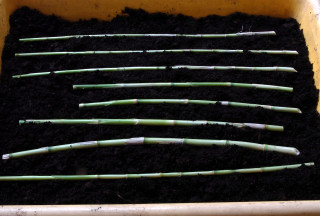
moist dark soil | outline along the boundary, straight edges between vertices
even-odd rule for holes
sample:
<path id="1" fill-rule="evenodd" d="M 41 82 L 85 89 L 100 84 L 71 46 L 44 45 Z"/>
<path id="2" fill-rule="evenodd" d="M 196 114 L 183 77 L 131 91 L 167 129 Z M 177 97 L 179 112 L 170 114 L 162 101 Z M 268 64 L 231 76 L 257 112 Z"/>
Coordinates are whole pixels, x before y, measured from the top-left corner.
<path id="1" fill-rule="evenodd" d="M 55 16 L 45 16 L 35 10 L 21 8 L 12 14 L 10 20 L 10 33 L 6 38 L 2 59 L 2 71 L 0 89 L 0 130 L 1 154 L 35 148 L 83 141 L 138 137 L 159 137 L 227 139 L 296 147 L 302 152 L 299 157 L 268 152 L 261 152 L 233 147 L 202 147 L 153 145 L 76 150 L 9 160 L 0 162 L 0 175 L 108 174 L 162 172 L 247 168 L 300 163 L 314 161 L 317 166 L 271 173 L 237 174 L 226 176 L 202 176 L 179 178 L 114 180 L 21 182 L 0 182 L 0 204 L 72 204 L 95 203 L 154 203 L 187 202 L 248 201 L 271 200 L 305 200 L 320 199 L 319 169 L 320 141 L 320 119 L 316 109 L 319 94 L 314 84 L 312 66 L 308 59 L 308 52 L 303 35 L 296 20 L 254 16 L 236 13 L 225 17 L 213 16 L 197 19 L 181 15 L 174 16 L 161 13 L 149 14 L 142 10 L 128 9 L 108 23 L 96 20 L 81 20 L 77 22 L 69 22 Z M 181 127 L 66 125 L 18 125 L 18 119 L 34 119 L 39 118 L 153 118 L 242 122 L 251 122 L 284 125 L 285 132 L 262 131 L 218 126 Z M 100 72 L 19 79 L 12 79 L 11 75 L 34 72 L 81 68 L 162 65 L 170 66 L 179 64 L 200 65 L 288 66 L 296 68 L 298 73 L 277 72 L 195 71 L 182 70 L 117 72 L 104 73 Z M 175 48 L 275 49 L 298 50 L 299 55 L 232 54 L 197 54 L 193 53 L 171 54 L 133 54 L 88 56 L 14 57 L 17 52 L 144 49 L 171 49 Z M 301 108 L 303 114 L 278 113 L 269 110 L 228 107 L 219 105 L 206 106 L 196 105 L 142 105 L 120 106 L 79 110 L 78 103 L 134 98 L 182 98 L 212 100 L 223 100 L 295 107 Z M 189 81 L 212 81 L 241 82 L 293 86 L 294 93 L 234 88 L 205 87 L 201 88 L 148 88 L 77 91 L 72 90 L 72 84 L 148 82 L 185 82 Z M 211 39 L 161 38 L 109 38 L 91 39 L 87 38 L 58 41 L 21 43 L 18 38 L 29 37 L 100 33 L 231 33 L 243 31 L 260 31 L 275 30 L 278 36 L 273 36 Z"/>

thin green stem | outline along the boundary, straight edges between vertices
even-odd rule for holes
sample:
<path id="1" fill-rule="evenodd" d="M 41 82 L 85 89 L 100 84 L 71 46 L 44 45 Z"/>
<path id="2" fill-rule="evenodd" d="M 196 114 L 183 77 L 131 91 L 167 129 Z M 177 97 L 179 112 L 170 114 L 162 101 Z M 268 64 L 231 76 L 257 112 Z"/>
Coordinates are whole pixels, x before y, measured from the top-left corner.
<path id="1" fill-rule="evenodd" d="M 210 125 L 217 125 L 226 126 L 228 125 L 240 128 L 250 128 L 260 130 L 264 130 L 277 131 L 281 132 L 284 130 L 283 126 L 263 124 L 251 123 L 242 123 L 224 122 L 218 121 L 196 120 L 178 120 L 156 119 L 38 119 L 36 120 L 19 120 L 19 124 L 26 124 L 30 123 L 39 124 L 47 123 L 56 124 L 65 124 L 74 125 L 78 124 L 113 125 L 135 125 L 158 126 L 187 126 Z"/>
<path id="2" fill-rule="evenodd" d="M 161 83 L 128 83 L 106 84 L 93 84 L 77 85 L 73 85 L 73 89 L 75 90 L 82 89 L 98 89 L 119 88 L 131 88 L 152 87 L 232 87 L 249 88 L 265 90 L 271 90 L 280 91 L 293 92 L 293 88 L 291 87 L 279 86 L 272 85 L 258 84 L 242 83 L 222 82 L 190 82 L 180 83 L 165 82 Z"/>
<path id="3" fill-rule="evenodd" d="M 296 148 L 283 146 L 278 146 L 266 144 L 261 144 L 249 142 L 226 140 L 198 139 L 178 138 L 160 138 L 140 137 L 135 138 L 111 140 L 91 141 L 74 143 L 54 146 L 46 147 L 6 154 L 2 155 L 2 159 L 11 159 L 24 157 L 32 155 L 51 153 L 70 150 L 75 149 L 94 148 L 101 147 L 120 146 L 135 145 L 152 144 L 169 145 L 182 145 L 205 146 L 211 146 L 215 145 L 220 146 L 235 146 L 261 151 L 267 151 L 276 152 L 284 154 L 288 154 L 298 156 L 300 153 Z"/>
<path id="4" fill-rule="evenodd" d="M 276 31 L 262 31 L 260 32 L 244 32 L 225 34 L 124 34 L 105 34 L 83 35 L 77 35 L 61 36 L 47 37 L 25 38 L 19 39 L 19 41 L 24 42 L 34 42 L 38 41 L 57 40 L 65 40 L 73 38 L 85 38 L 83 37 L 91 38 L 95 38 L 116 37 L 175 37 L 196 38 L 226 38 L 233 37 L 254 36 L 272 36 L 276 35 Z"/>
<path id="5" fill-rule="evenodd" d="M 149 54 L 160 53 L 243 53 L 243 50 L 219 49 L 166 49 L 164 50 L 122 50 L 100 51 L 72 51 L 50 52 L 43 52 L 21 53 L 16 53 L 15 56 L 20 57 L 42 56 L 73 55 L 97 55 L 120 54 L 126 54 L 145 53 Z M 291 50 L 249 50 L 249 52 L 257 54 L 274 54 L 293 55 L 297 55 L 298 53 L 297 51 Z"/>
<path id="6" fill-rule="evenodd" d="M 257 173 L 272 172 L 279 171 L 287 169 L 295 169 L 299 168 L 303 166 L 308 166 L 306 167 L 314 166 L 314 162 L 308 162 L 310 163 L 294 164 L 289 165 L 273 166 L 256 168 L 252 168 L 224 170 L 197 171 L 191 172 L 179 172 L 157 173 L 130 174 L 112 174 L 90 175 L 64 175 L 42 176 L 0 176 L 0 181 L 34 181 L 57 180 L 94 180 L 99 179 L 103 180 L 112 179 L 122 179 L 145 178 L 155 178 L 176 177 L 199 176 L 222 175 L 226 175 L 238 173 L 246 174 L 249 173 Z"/>
<path id="7" fill-rule="evenodd" d="M 80 109 L 81 108 L 98 107 L 102 107 L 118 105 L 123 105 L 146 104 L 186 104 L 209 105 L 215 105 L 217 104 L 225 106 L 241 107 L 252 108 L 261 108 L 278 112 L 301 113 L 302 113 L 300 109 L 296 108 L 288 107 L 274 106 L 257 104 L 245 103 L 225 101 L 200 100 L 178 99 L 126 99 L 124 100 L 115 100 L 102 102 L 88 103 L 83 103 L 79 104 Z"/>
<path id="8" fill-rule="evenodd" d="M 272 54 L 281 55 L 285 54 L 286 55 L 296 55 L 300 54 L 296 51 L 294 50 L 249 50 L 250 53 L 261 54 Z"/>
<path id="9" fill-rule="evenodd" d="M 164 50 L 123 50 L 103 51 L 73 51 L 53 52 L 44 52 L 24 53 L 16 53 L 15 56 L 19 57 L 40 56 L 64 55 L 95 55 L 116 54 L 125 54 L 142 53 L 146 53 L 150 54 L 157 53 L 243 53 L 243 50 L 219 49 L 168 49 Z"/>
<path id="10" fill-rule="evenodd" d="M 294 68 L 290 67 L 281 67 L 277 66 L 269 67 L 257 67 L 235 66 L 204 66 L 182 65 L 176 65 L 174 66 L 145 66 L 125 67 L 103 68 L 95 68 L 79 69 L 65 70 L 61 70 L 49 72 L 44 72 L 30 73 L 12 76 L 12 78 L 20 78 L 40 76 L 47 76 L 51 74 L 57 75 L 64 74 L 74 74 L 88 72 L 113 72 L 122 71 L 153 70 L 164 70 L 168 69 L 177 70 L 183 69 L 194 70 L 199 70 L 224 71 L 228 70 L 245 71 L 270 71 L 293 72 L 298 72 Z"/>

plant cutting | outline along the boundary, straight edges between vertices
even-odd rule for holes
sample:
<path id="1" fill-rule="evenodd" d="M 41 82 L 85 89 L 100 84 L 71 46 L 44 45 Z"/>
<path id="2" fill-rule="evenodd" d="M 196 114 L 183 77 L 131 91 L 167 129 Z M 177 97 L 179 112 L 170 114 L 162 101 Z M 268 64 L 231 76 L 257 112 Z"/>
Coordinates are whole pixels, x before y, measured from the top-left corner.
<path id="1" fill-rule="evenodd" d="M 73 85 L 73 89 L 75 90 L 82 89 L 97 89 L 120 88 L 131 88 L 152 87 L 233 87 L 248 88 L 266 90 L 282 91 L 289 92 L 293 92 L 293 88 L 291 87 L 271 85 L 259 84 L 244 83 L 222 82 L 159 82 L 155 83 L 127 83 L 105 84 L 89 84 Z"/>
<path id="2" fill-rule="evenodd" d="M 95 51 L 73 51 L 51 52 L 44 52 L 22 53 L 16 53 L 15 56 L 20 57 L 37 56 L 68 55 L 96 55 L 117 54 L 124 54 L 145 53 L 151 54 L 156 53 L 243 53 L 243 50 L 219 49 L 163 49 L 161 50 L 123 50 Z"/>
<path id="3" fill-rule="evenodd" d="M 242 173 L 244 174 L 251 173 L 255 173 L 272 172 L 279 171 L 287 169 L 296 169 L 305 166 L 307 167 L 314 166 L 313 161 L 308 163 L 296 164 L 276 166 L 253 168 L 220 170 L 201 171 L 185 172 L 179 172 L 157 173 L 130 174 L 109 174 L 87 175 L 63 175 L 41 176 L 0 176 L 0 181 L 36 181 L 59 180 L 68 180 L 72 181 L 79 180 L 95 180 L 99 179 L 101 180 L 122 179 L 145 178 L 159 178 L 176 177 L 199 176 L 222 175 L 226 175 L 238 173 Z"/>
<path id="4" fill-rule="evenodd" d="M 164 49 L 162 50 L 125 50 L 95 51 L 71 51 L 49 52 L 42 52 L 20 53 L 15 53 L 15 56 L 19 57 L 42 56 L 47 56 L 68 55 L 95 55 L 118 54 L 123 54 L 146 53 L 150 54 L 157 53 L 210 53 L 242 53 L 245 51 L 240 49 L 235 50 L 229 49 Z M 297 51 L 291 50 L 250 50 L 247 52 L 258 54 L 274 54 L 293 55 L 297 55 L 298 53 Z"/>
<path id="5" fill-rule="evenodd" d="M 121 139 L 109 140 L 91 141 L 74 143 L 54 146 L 44 147 L 36 149 L 29 150 L 6 154 L 1 157 L 5 160 L 24 157 L 32 155 L 51 153 L 75 149 L 94 148 L 102 147 L 119 146 L 141 145 L 146 144 L 171 145 L 181 145 L 204 146 L 211 146 L 215 145 L 220 146 L 236 146 L 255 150 L 264 151 L 272 151 L 280 153 L 293 155 L 297 156 L 301 153 L 296 148 L 283 146 L 278 146 L 266 144 L 261 144 L 249 142 L 226 140 L 200 139 L 178 138 L 165 138 L 143 137 L 136 137 L 138 138 Z"/>
<path id="6" fill-rule="evenodd" d="M 281 54 L 290 55 L 297 55 L 299 54 L 298 51 L 294 50 L 247 50 L 251 53 L 260 54 L 268 54 L 283 55 Z"/>
<path id="7" fill-rule="evenodd" d="M 300 113 L 301 114 L 302 113 L 300 109 L 291 107 L 286 107 L 266 105 L 247 103 L 236 102 L 226 101 L 201 100 L 180 99 L 127 99 L 123 100 L 114 100 L 101 102 L 87 103 L 83 103 L 79 104 L 79 108 L 102 107 L 119 105 L 123 105 L 146 104 L 186 104 L 209 105 L 219 105 L 236 107 L 257 108 L 261 108 L 278 112 Z"/>
<path id="8" fill-rule="evenodd" d="M 277 66 L 269 67 L 257 67 L 235 66 L 203 66 L 183 65 L 177 65 L 173 66 L 143 66 L 125 67 L 103 68 L 94 68 L 80 69 L 64 70 L 60 70 L 48 72 L 40 72 L 17 75 L 12 76 L 12 78 L 23 78 L 28 77 L 47 76 L 52 75 L 70 74 L 74 74 L 88 72 L 109 72 L 126 71 L 149 70 L 147 71 L 156 70 L 165 70 L 169 69 L 176 70 L 184 69 L 193 70 L 209 70 L 213 71 L 218 70 L 218 71 L 222 70 L 223 71 L 227 70 L 246 71 L 270 71 L 293 72 L 298 72 L 294 68 L 290 67 L 281 67 Z"/>
<path id="9" fill-rule="evenodd" d="M 191 126 L 208 125 L 212 125 L 231 126 L 241 128 L 250 128 L 260 130 L 266 130 L 282 132 L 285 129 L 282 127 L 284 126 L 253 123 L 238 123 L 217 121 L 197 120 L 179 120 L 157 119 L 38 119 L 34 120 L 19 120 L 19 125 L 32 123 L 35 124 L 42 124 L 46 123 L 55 124 L 63 124 L 72 125 L 83 124 L 106 125 L 136 125 L 159 126 Z"/>
<path id="10" fill-rule="evenodd" d="M 94 38 L 115 37 L 175 37 L 196 38 L 224 38 L 233 37 L 254 36 L 272 36 L 276 35 L 276 31 L 262 31 L 260 32 L 243 32 L 224 34 L 122 34 L 102 34 L 80 35 L 75 35 L 61 36 L 45 37 L 27 38 L 23 38 L 19 39 L 19 41 L 24 42 L 34 42 L 38 41 L 55 40 L 65 40 L 73 38 Z"/>

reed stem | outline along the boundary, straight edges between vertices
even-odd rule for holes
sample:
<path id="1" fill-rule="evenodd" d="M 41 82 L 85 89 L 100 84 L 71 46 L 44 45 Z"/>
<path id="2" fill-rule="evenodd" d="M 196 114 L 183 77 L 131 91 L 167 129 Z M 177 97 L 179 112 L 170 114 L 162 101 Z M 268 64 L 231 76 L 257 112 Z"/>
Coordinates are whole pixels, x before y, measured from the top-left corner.
<path id="1" fill-rule="evenodd" d="M 184 69 L 193 70 L 207 70 L 216 71 L 214 70 L 223 71 L 227 70 L 246 71 L 270 71 L 293 72 L 298 72 L 294 68 L 290 67 L 281 67 L 277 66 L 269 67 L 257 67 L 235 66 L 203 66 L 183 65 L 177 65 L 173 66 L 145 66 L 125 67 L 103 68 L 91 68 L 83 69 L 61 70 L 48 72 L 44 72 L 30 73 L 12 76 L 12 78 L 20 78 L 40 76 L 47 76 L 51 74 L 57 75 L 64 74 L 74 74 L 88 72 L 113 72 L 122 71 L 153 70 L 165 70 L 169 69 L 176 70 Z"/>
<path id="2" fill-rule="evenodd" d="M 270 54 L 283 55 L 281 54 L 290 55 L 298 55 L 299 53 L 297 51 L 293 50 L 249 50 L 249 52 L 257 54 Z"/>
<path id="3" fill-rule="evenodd" d="M 159 138 L 139 137 L 136 138 L 122 139 L 111 140 L 91 141 L 74 143 L 54 146 L 46 147 L 6 154 L 5 153 L 2 157 L 4 160 L 24 157 L 34 155 L 50 153 L 75 149 L 93 148 L 104 147 L 117 146 L 138 145 L 149 144 L 172 145 L 182 145 L 205 146 L 211 146 L 215 145 L 220 146 L 235 146 L 261 151 L 268 151 L 282 153 L 282 154 L 299 155 L 300 153 L 297 149 L 292 147 L 278 146 L 265 144 L 261 144 L 249 142 L 226 140 L 198 139 L 178 138 Z"/>
<path id="4" fill-rule="evenodd" d="M 157 178 L 176 177 L 199 176 L 222 175 L 226 175 L 238 173 L 248 174 L 249 173 L 259 173 L 281 171 L 287 169 L 296 169 L 305 166 L 307 167 L 314 166 L 313 161 L 308 163 L 296 164 L 276 166 L 272 166 L 256 168 L 235 169 L 231 170 L 215 170 L 205 171 L 183 172 L 154 173 L 132 174 L 112 174 L 90 175 L 63 175 L 41 176 L 0 176 L 0 181 L 34 181 L 57 180 L 68 180 L 72 181 L 77 180 L 94 180 L 101 179 L 99 180 L 116 179 L 123 179 L 146 178 Z"/>
<path id="5" fill-rule="evenodd" d="M 77 85 L 73 85 L 73 89 L 75 90 L 82 89 L 98 89 L 119 88 L 132 88 L 153 87 L 232 87 L 249 88 L 265 90 L 271 90 L 280 91 L 293 92 L 293 88 L 291 87 L 279 86 L 272 85 L 258 84 L 240 83 L 224 82 L 191 82 L 179 83 L 166 82 L 162 83 L 128 83 L 106 84 L 93 84 Z"/>
<path id="6" fill-rule="evenodd" d="M 24 42 L 34 42 L 38 41 L 57 40 L 65 40 L 73 38 L 95 38 L 116 37 L 175 37 L 196 38 L 226 38 L 233 37 L 254 36 L 272 36 L 276 35 L 276 31 L 262 31 L 260 32 L 242 32 L 226 34 L 124 34 L 126 33 L 118 34 L 104 34 L 82 35 L 77 35 L 61 36 L 45 37 L 27 38 L 23 38 L 19 39 L 19 41 Z"/>
<path id="7" fill-rule="evenodd" d="M 95 55 L 118 54 L 126 54 L 145 53 L 149 54 L 160 53 L 243 53 L 243 50 L 219 49 L 166 49 L 164 50 L 123 50 L 101 51 L 72 51 L 50 52 L 44 52 L 22 53 L 16 53 L 15 56 L 20 57 L 41 56 L 74 55 Z M 293 50 L 249 50 L 249 52 L 257 54 L 263 53 L 264 54 L 273 54 L 294 55 L 298 55 L 298 52 Z"/>
<path id="8" fill-rule="evenodd" d="M 74 125 L 78 124 L 111 125 L 135 125 L 158 126 L 192 126 L 207 125 L 211 125 L 232 126 L 240 128 L 250 128 L 260 130 L 266 130 L 282 132 L 284 130 L 283 126 L 263 124 L 251 123 L 242 123 L 224 122 L 218 121 L 196 120 L 178 120 L 156 119 L 38 119 L 36 120 L 19 120 L 19 124 L 26 124 L 30 123 L 39 124 L 47 123 L 56 124 L 65 124 Z"/>
<path id="9" fill-rule="evenodd" d="M 43 56 L 62 55 L 95 55 L 116 54 L 125 54 L 142 53 L 146 53 L 150 54 L 157 53 L 243 53 L 243 50 L 220 49 L 167 49 L 165 50 L 123 50 L 103 51 L 74 51 L 54 52 L 44 52 L 24 53 L 17 53 L 14 55 L 18 57 L 39 56 Z"/>
<path id="10" fill-rule="evenodd" d="M 296 108 L 288 107 L 274 106 L 257 104 L 245 103 L 225 101 L 200 100 L 178 99 L 127 99 L 123 100 L 114 100 L 102 102 L 88 103 L 83 103 L 79 104 L 79 108 L 100 107 L 112 106 L 117 105 L 123 105 L 146 104 L 186 104 L 209 105 L 215 105 L 219 104 L 219 105 L 236 107 L 257 108 L 261 108 L 278 112 L 301 113 L 302 113 L 300 109 Z"/>

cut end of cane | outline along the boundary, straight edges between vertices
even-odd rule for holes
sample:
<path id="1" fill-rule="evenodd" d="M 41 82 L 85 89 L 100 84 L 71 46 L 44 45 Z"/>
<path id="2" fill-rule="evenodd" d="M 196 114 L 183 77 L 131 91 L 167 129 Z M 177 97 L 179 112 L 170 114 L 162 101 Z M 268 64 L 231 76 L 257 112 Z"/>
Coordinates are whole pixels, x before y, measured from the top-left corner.
<path id="1" fill-rule="evenodd" d="M 17 78 L 21 78 L 21 75 L 16 75 L 12 76 L 13 79 Z"/>
<path id="2" fill-rule="evenodd" d="M 282 71 L 290 72 L 294 72 L 294 73 L 298 72 L 295 68 L 291 67 L 283 67 L 283 70 Z M 279 67 L 275 66 L 276 70 L 280 70 L 281 72 L 280 68 L 282 67 Z"/>
<path id="3" fill-rule="evenodd" d="M 3 161 L 4 160 L 8 160 L 10 158 L 10 154 L 5 154 L 3 155 L 2 156 Z"/>
<path id="4" fill-rule="evenodd" d="M 299 109 L 297 109 L 298 113 L 301 114 L 303 112 Z"/>
<path id="5" fill-rule="evenodd" d="M 19 125 L 26 123 L 26 120 L 19 120 Z"/>
<path id="6" fill-rule="evenodd" d="M 308 163 L 304 163 L 305 166 L 314 166 L 316 164 L 314 162 L 310 162 Z"/>
<path id="7" fill-rule="evenodd" d="M 79 108 L 83 108 L 84 106 L 84 104 L 82 102 L 80 105 L 79 103 Z"/>
<path id="8" fill-rule="evenodd" d="M 300 155 L 300 151 L 299 150 L 295 148 L 294 150 L 296 155 L 296 156 Z"/>
<path id="9" fill-rule="evenodd" d="M 293 88 L 292 87 L 288 87 L 283 91 L 292 92 L 293 92 Z"/>
<path id="10" fill-rule="evenodd" d="M 266 129 L 271 131 L 275 131 L 282 132 L 284 131 L 284 127 L 283 126 L 273 125 L 266 125 Z"/>

